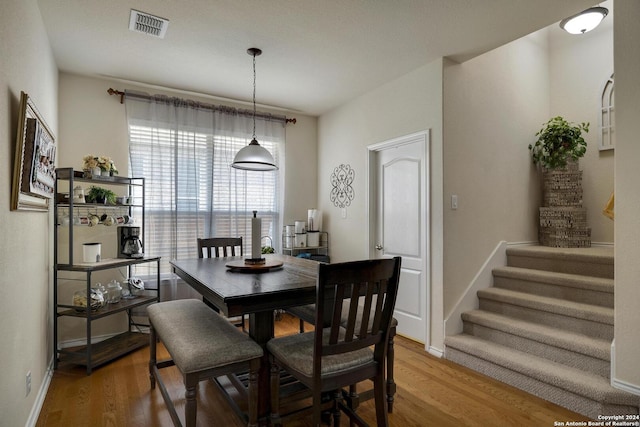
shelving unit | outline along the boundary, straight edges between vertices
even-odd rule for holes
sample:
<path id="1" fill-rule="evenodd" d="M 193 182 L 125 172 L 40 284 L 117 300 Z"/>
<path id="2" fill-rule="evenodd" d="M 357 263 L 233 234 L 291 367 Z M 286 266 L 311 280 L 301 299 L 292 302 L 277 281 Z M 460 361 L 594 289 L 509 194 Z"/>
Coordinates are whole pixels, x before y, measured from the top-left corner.
<path id="1" fill-rule="evenodd" d="M 321 232 L 319 234 L 319 246 L 300 246 L 296 247 L 294 242 L 290 242 L 291 244 L 287 246 L 287 237 L 285 232 L 283 232 L 282 240 L 283 244 L 283 254 L 287 255 L 298 256 L 299 254 L 308 253 L 312 259 L 322 259 L 329 256 L 329 237 L 328 232 Z"/>
<path id="2" fill-rule="evenodd" d="M 159 301 L 159 286 L 154 290 L 145 290 L 144 294 L 128 299 L 122 299 L 117 303 L 110 303 L 98 309 L 85 309 L 59 299 L 60 294 L 66 292 L 68 301 L 73 289 L 85 290 L 89 302 L 94 274 L 103 271 L 113 272 L 113 276 L 125 269 L 128 277 L 131 277 L 134 265 L 156 262 L 156 283 L 160 284 L 160 257 L 143 256 L 142 258 L 111 258 L 91 263 L 82 262 L 82 257 L 74 253 L 74 231 L 78 232 L 80 227 L 87 227 L 74 220 L 79 212 L 104 211 L 119 215 L 136 216 L 143 231 L 144 227 L 144 178 L 130 178 L 114 176 L 94 177 L 84 176 L 83 172 L 75 171 L 71 168 L 59 168 L 56 172 L 56 195 L 54 213 L 56 224 L 54 231 L 54 356 L 54 370 L 62 361 L 86 366 L 87 375 L 91 374 L 93 369 L 127 353 L 148 344 L 148 334 L 141 330 L 149 325 L 138 323 L 133 317 L 133 309 Z M 133 203 L 112 206 L 108 205 L 88 203 L 76 203 L 71 195 L 77 183 L 84 183 L 118 189 L 127 193 L 124 196 L 133 198 Z M 86 330 L 83 344 L 67 348 L 59 348 L 59 322 L 61 318 L 85 319 Z M 92 322 L 123 312 L 127 314 L 128 326 L 125 330 L 99 342 L 95 342 L 92 329 Z M 108 237 L 116 241 L 117 225 L 100 230 Z M 60 191 L 69 190 L 69 199 L 59 198 Z M 69 218 L 68 225 L 59 220 L 65 214 Z M 68 237 L 65 249 L 61 237 Z M 95 228 L 107 226 L 99 224 Z M 67 259 L 60 261 L 61 255 Z"/>

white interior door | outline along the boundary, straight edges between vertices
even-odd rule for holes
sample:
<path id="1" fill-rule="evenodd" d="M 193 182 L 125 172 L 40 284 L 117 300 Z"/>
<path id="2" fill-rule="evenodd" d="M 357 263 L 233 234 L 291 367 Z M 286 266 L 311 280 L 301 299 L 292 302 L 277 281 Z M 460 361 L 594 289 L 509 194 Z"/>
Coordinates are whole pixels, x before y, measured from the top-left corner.
<path id="1" fill-rule="evenodd" d="M 429 256 L 427 252 L 429 235 L 428 224 L 428 184 L 427 133 L 420 133 L 390 141 L 368 148 L 372 151 L 371 182 L 376 186 L 370 193 L 373 199 L 370 217 L 372 256 L 376 258 L 402 256 L 402 267 L 397 301 L 394 315 L 398 321 L 397 333 L 426 344 L 428 327 L 429 275 L 427 269 Z"/>

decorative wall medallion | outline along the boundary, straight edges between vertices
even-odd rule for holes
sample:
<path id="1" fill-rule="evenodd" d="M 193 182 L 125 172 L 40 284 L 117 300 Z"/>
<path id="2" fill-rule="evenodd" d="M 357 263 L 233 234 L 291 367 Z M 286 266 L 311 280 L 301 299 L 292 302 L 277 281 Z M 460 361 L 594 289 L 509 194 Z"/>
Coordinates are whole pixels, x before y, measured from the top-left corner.
<path id="1" fill-rule="evenodd" d="M 350 205 L 355 196 L 354 190 L 352 186 L 355 176 L 355 171 L 348 165 L 341 164 L 341 165 L 335 168 L 330 178 L 332 186 L 330 197 L 330 199 L 336 207 L 344 208 Z"/>

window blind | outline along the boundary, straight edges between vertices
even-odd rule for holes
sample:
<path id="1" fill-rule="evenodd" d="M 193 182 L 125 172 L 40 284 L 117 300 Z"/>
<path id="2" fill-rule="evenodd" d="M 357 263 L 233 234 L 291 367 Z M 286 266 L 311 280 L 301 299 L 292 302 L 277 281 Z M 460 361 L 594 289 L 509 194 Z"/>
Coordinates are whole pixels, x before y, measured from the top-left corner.
<path id="1" fill-rule="evenodd" d="M 162 257 L 161 273 L 171 273 L 169 261 L 175 259 L 197 257 L 197 237 L 208 237 L 243 236 L 245 254 L 251 253 L 251 218 L 255 209 L 262 220 L 262 235 L 276 239 L 279 220 L 279 182 L 277 173 L 271 173 L 237 170 L 230 167 L 234 154 L 247 144 L 247 138 L 207 132 L 202 129 L 179 129 L 150 124 L 144 120 L 129 120 L 130 168 L 133 177 L 145 177 L 145 230 L 143 230 L 146 254 Z M 278 165 L 278 142 L 263 138 L 259 143 L 272 153 Z"/>

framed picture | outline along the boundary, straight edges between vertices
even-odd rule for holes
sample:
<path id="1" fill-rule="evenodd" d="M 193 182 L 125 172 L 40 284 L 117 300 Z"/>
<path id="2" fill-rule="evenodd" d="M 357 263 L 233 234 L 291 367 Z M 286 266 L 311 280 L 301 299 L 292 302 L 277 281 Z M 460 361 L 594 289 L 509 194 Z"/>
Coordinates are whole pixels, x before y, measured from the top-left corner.
<path id="1" fill-rule="evenodd" d="M 16 146 L 13 175 L 11 207 L 12 210 L 32 210 L 47 211 L 55 190 L 55 163 L 57 147 L 54 136 L 27 93 L 21 92 L 21 96 L 16 141 Z"/>

